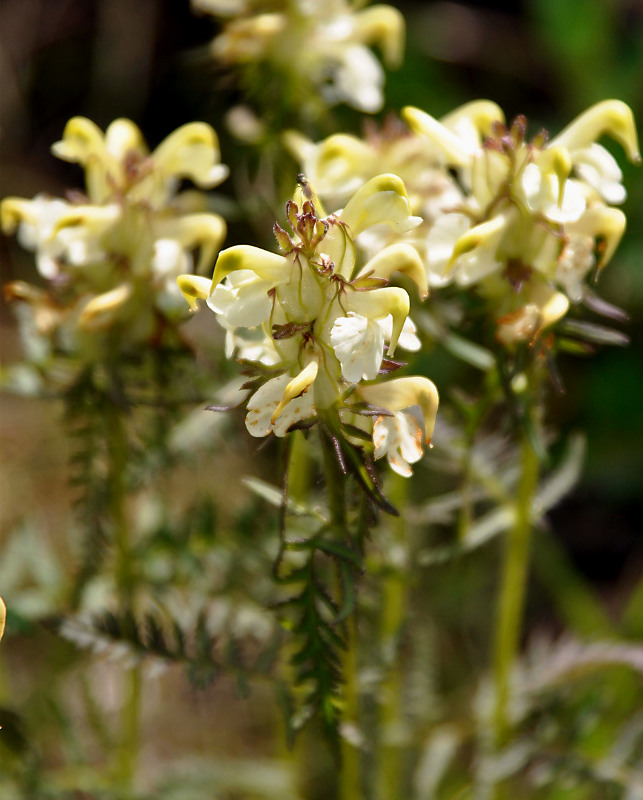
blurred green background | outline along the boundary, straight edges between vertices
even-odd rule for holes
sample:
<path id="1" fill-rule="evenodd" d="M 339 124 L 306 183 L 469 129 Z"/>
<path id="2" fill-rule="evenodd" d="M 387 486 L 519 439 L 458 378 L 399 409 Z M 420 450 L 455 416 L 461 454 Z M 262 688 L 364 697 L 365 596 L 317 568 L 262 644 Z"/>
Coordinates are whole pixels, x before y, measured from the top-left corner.
<path id="1" fill-rule="evenodd" d="M 241 98 L 232 78 L 209 59 L 208 44 L 218 29 L 213 19 L 192 14 L 187 0 L 2 0 L 0 7 L 0 196 L 64 195 L 66 188 L 81 186 L 81 170 L 54 158 L 48 151 L 70 117 L 84 114 L 103 128 L 120 115 L 135 120 L 152 148 L 177 126 L 198 119 L 211 123 L 221 136 L 222 161 L 231 167 L 232 177 L 220 188 L 224 200 L 235 196 L 235 167 L 248 159 L 248 147 L 235 141 L 226 129 L 225 112 Z M 469 100 L 486 96 L 504 108 L 507 119 L 524 112 L 532 133 L 545 126 L 553 135 L 590 104 L 614 96 L 630 104 L 639 123 L 643 125 L 643 4 L 638 0 L 527 0 L 509 3 L 397 2 L 408 26 L 406 58 L 400 71 L 387 74 L 385 108 L 377 118 L 413 104 L 437 117 Z M 559 357 L 566 395 L 552 398 L 550 422 L 564 432 L 587 431 L 588 448 L 582 481 L 549 517 L 554 537 L 599 595 L 612 619 L 618 618 L 643 574 L 643 170 L 630 166 L 617 146 L 605 142 L 624 169 L 628 230 L 615 258 L 602 276 L 599 291 L 608 301 L 627 309 L 631 319 L 623 328 L 632 340 L 627 349 L 603 348 L 590 358 Z M 50 404 L 3 397 L 1 419 L 3 502 L 0 553 L 19 527 L 10 547 L 23 549 L 22 562 L 39 561 L 35 582 L 56 587 L 58 563 L 69 563 L 71 546 L 64 539 L 70 509 L 65 487 L 67 447 Z M 151 683 L 145 736 L 155 743 L 141 756 L 149 775 L 173 748 L 197 753 L 234 751 L 242 758 L 284 755 L 275 735 L 275 713 L 262 686 L 247 700 L 236 700 L 232 681 L 225 678 L 201 695 L 175 676 L 174 682 Z M 435 619 L 443 615 L 461 633 L 456 644 L 470 651 L 452 661 L 478 660 L 485 636 L 488 610 L 479 598 L 492 595 L 495 572 L 489 553 L 478 563 L 464 560 L 434 571 L 427 592 L 435 599 Z M 77 658 L 74 646 L 27 627 L 8 665 L 17 668 L 13 686 L 19 697 L 36 698 L 43 726 L 61 727 L 57 708 L 47 704 L 47 686 Z M 13 240 L 1 239 L 2 282 L 18 279 L 39 283 L 32 256 Z M 11 310 L 0 306 L 3 363 L 20 359 L 20 346 Z M 102 666 L 88 679 L 113 709 L 122 687 L 118 675 Z M 538 593 L 528 610 L 531 627 L 557 628 L 548 603 Z M 555 559 L 558 571 L 552 577 L 561 605 L 582 595 L 564 587 L 576 577 Z M 363 121 L 358 112 L 339 107 L 333 114 L 335 128 L 359 132 Z M 239 455 L 225 449 L 222 454 L 235 476 L 255 456 L 248 441 Z M 50 759 L 64 761 L 78 735 L 70 724 Z M 226 485 L 217 492 L 238 510 L 247 496 Z M 247 239 L 247 228 L 233 219 L 227 244 Z M 536 566 L 541 580 L 551 566 L 544 543 Z M 589 628 L 598 634 L 590 603 L 575 616 L 588 612 Z M 629 635 L 643 635 L 640 620 L 630 620 Z M 47 614 L 33 599 L 33 617 Z M 176 730 L 165 730 L 168 720 L 177 720 Z M 212 464 L 212 485 L 221 468 Z M 30 676 L 20 669 L 31 662 Z"/>

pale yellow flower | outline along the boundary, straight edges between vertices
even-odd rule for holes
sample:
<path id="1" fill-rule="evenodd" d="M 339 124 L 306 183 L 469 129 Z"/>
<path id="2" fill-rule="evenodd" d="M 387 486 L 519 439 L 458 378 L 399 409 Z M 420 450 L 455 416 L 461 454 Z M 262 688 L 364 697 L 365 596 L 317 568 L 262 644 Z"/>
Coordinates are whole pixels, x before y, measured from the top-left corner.
<path id="1" fill-rule="evenodd" d="M 620 202 L 626 197 L 616 160 L 595 140 L 608 134 L 622 145 L 631 161 L 640 162 L 636 130 L 631 110 L 622 101 L 608 100 L 591 107 L 550 142 L 543 131 L 530 141 L 526 138 L 526 119 L 519 117 L 508 127 L 500 110 L 488 101 L 475 101 L 439 121 L 417 108 L 407 108 L 402 112 L 410 127 L 434 146 L 445 166 L 455 170 L 464 193 L 462 202 L 435 222 L 427 238 L 426 261 L 434 285 L 443 285 L 452 281 L 464 286 L 475 286 L 479 292 L 494 299 L 499 325 L 497 338 L 508 346 L 518 341 L 531 341 L 565 314 L 570 302 L 580 302 L 584 296 L 584 282 L 594 267 L 603 267 L 612 256 L 626 226 L 623 213 L 607 204 Z"/>
<path id="2" fill-rule="evenodd" d="M 396 67 L 401 63 L 404 40 L 404 19 L 400 12 L 392 6 L 378 4 L 367 8 L 359 8 L 346 0 L 328 0 L 324 3 L 301 0 L 274 2 L 255 2 L 235 0 L 193 0 L 193 8 L 224 18 L 223 30 L 212 42 L 212 54 L 217 60 L 230 65 L 265 65 L 266 80 L 286 80 L 296 87 L 297 102 L 311 107 L 322 97 L 327 105 L 344 102 L 364 112 L 377 112 L 383 104 L 382 91 L 384 76 L 381 66 L 369 48 L 373 45 L 379 46 L 387 66 Z"/>
<path id="3" fill-rule="evenodd" d="M 180 191 L 182 181 L 188 179 L 203 189 L 215 186 L 227 176 L 227 168 L 221 164 L 217 133 L 206 123 L 190 123 L 174 131 L 151 153 L 138 127 L 128 119 L 117 119 L 104 132 L 87 118 L 75 117 L 66 124 L 62 139 L 51 147 L 57 157 L 79 164 L 85 172 L 86 195 L 77 192 L 73 201 L 39 195 L 31 200 L 13 197 L 4 199 L 0 207 L 0 220 L 5 233 L 16 233 L 21 244 L 36 253 L 36 263 L 41 275 L 51 283 L 52 299 L 46 302 L 23 289 L 10 292 L 14 299 L 23 301 L 33 311 L 38 329 L 54 333 L 53 319 L 66 326 L 78 326 L 78 335 L 106 330 L 117 324 L 132 339 L 153 337 L 161 318 L 172 324 L 182 318 L 184 305 L 175 280 L 180 273 L 210 270 L 227 229 L 222 217 L 205 211 L 205 202 L 196 191 Z M 46 313 L 49 307 L 61 311 L 65 303 L 73 314 Z"/>
<path id="4" fill-rule="evenodd" d="M 400 231 L 410 230 L 420 222 L 412 213 L 402 180 L 393 175 L 378 175 L 359 188 L 341 211 L 327 215 L 310 184 L 303 184 L 286 208 L 291 234 L 275 224 L 275 233 L 283 255 L 240 244 L 220 253 L 210 286 L 204 279 L 188 275 L 179 277 L 179 285 L 192 308 L 198 298 L 204 299 L 226 331 L 226 353 L 257 363 L 258 375 L 264 373 L 269 379 L 260 383 L 248 401 L 246 425 L 252 436 L 285 436 L 293 425 L 317 418 L 324 420 L 334 429 L 339 423 L 339 412 L 347 410 L 354 401 L 370 403 L 368 395 L 351 395 L 355 386 L 377 379 L 385 359 L 393 355 L 398 344 L 418 350 L 420 342 L 408 317 L 410 302 L 405 289 L 386 285 L 395 271 L 403 271 L 415 282 L 422 297 L 427 293 L 426 275 L 416 250 L 405 244 L 391 245 L 360 268 L 353 238 L 373 226 L 383 224 Z M 416 404 L 429 415 L 425 422 L 429 438 L 434 426 L 437 395 L 428 402 L 425 379 L 401 379 L 387 384 L 392 416 Z M 393 434 L 389 449 L 376 446 L 376 456 L 390 451 L 389 463 L 404 474 L 410 474 L 408 464 L 416 460 L 403 435 L 399 459 Z M 404 431 L 411 424 L 398 415 Z"/>

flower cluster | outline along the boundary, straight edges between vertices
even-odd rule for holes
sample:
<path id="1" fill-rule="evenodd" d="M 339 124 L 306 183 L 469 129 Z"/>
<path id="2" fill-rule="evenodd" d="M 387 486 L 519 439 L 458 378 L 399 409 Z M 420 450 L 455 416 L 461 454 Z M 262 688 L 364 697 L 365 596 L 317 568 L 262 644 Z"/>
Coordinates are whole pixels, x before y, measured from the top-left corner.
<path id="1" fill-rule="evenodd" d="M 342 205 L 360 185 L 384 170 L 399 176 L 404 181 L 412 212 L 423 220 L 417 227 L 404 234 L 404 240 L 416 249 L 423 261 L 427 262 L 426 242 L 430 228 L 441 215 L 463 203 L 463 194 L 455 179 L 445 168 L 434 145 L 424 136 L 411 132 L 399 118 L 390 115 L 380 130 L 370 119 L 366 124 L 363 138 L 345 133 L 334 134 L 316 144 L 295 130 L 287 132 L 286 141 L 289 148 L 302 165 L 302 169 L 324 201 L 334 205 Z M 359 236 L 358 245 L 370 256 L 400 238 L 398 233 L 385 226 L 375 226 Z"/>
<path id="2" fill-rule="evenodd" d="M 453 282 L 462 286 L 472 286 L 489 300 L 497 324 L 496 337 L 509 348 L 519 341 L 533 342 L 543 330 L 565 316 L 570 305 L 584 299 L 586 276 L 594 269 L 600 270 L 611 258 L 627 224 L 623 213 L 612 206 L 625 200 L 621 171 L 612 155 L 596 141 L 603 135 L 610 135 L 623 146 L 632 162 L 640 160 L 632 111 L 621 101 L 611 100 L 592 106 L 550 142 L 544 130 L 528 141 L 525 117 L 519 116 L 507 127 L 500 109 L 487 101 L 472 102 L 439 121 L 416 108 L 406 108 L 403 113 L 411 128 L 434 144 L 445 167 L 455 171 L 464 194 L 462 202 L 439 218 L 431 228 L 426 244 L 427 263 L 432 285 Z"/>
<path id="3" fill-rule="evenodd" d="M 371 125 L 363 139 L 338 133 L 316 144 L 297 133 L 289 133 L 286 140 L 323 197 L 342 203 L 355 186 L 383 168 L 404 178 L 413 212 L 422 216 L 424 223 L 402 237 L 417 250 L 425 265 L 428 284 L 436 289 L 452 283 L 464 288 L 472 286 L 489 301 L 499 341 L 510 348 L 518 341 L 533 342 L 543 330 L 565 315 L 571 303 L 581 302 L 587 295 L 586 277 L 594 270 L 599 270 L 611 259 L 625 228 L 625 215 L 613 206 L 625 200 L 621 171 L 612 155 L 596 141 L 606 133 L 621 143 L 632 161 L 640 159 L 632 112 L 622 101 L 609 100 L 590 108 L 551 141 L 544 130 L 528 141 L 525 117 L 518 117 L 507 127 L 502 110 L 492 101 L 481 100 L 464 105 L 438 120 L 415 108 L 403 109 L 411 132 L 392 119 L 378 133 Z M 400 237 L 380 226 L 361 235 L 357 243 L 369 254 Z"/>
<path id="4" fill-rule="evenodd" d="M 323 3 L 307 0 L 268 2 L 264 0 L 192 0 L 196 9 L 225 19 L 223 30 L 212 42 L 212 53 L 221 63 L 251 66 L 262 64 L 281 77 L 281 91 L 287 84 L 293 86 L 293 104 L 307 105 L 320 95 L 328 106 L 344 102 L 364 112 L 375 112 L 382 108 L 384 75 L 380 64 L 367 46 L 373 44 L 380 45 L 386 65 L 395 67 L 400 64 L 404 42 L 404 20 L 399 10 L 385 4 L 357 10 L 346 0 L 329 0 Z"/>
<path id="5" fill-rule="evenodd" d="M 184 305 L 176 286 L 176 275 L 193 269 L 193 255 L 198 251 L 197 271 L 206 271 L 212 264 L 227 229 L 222 218 L 206 211 L 204 197 L 197 191 L 178 191 L 182 179 L 189 179 L 202 188 L 215 186 L 227 176 L 227 168 L 219 163 L 218 137 L 207 123 L 190 123 L 174 131 L 150 154 L 137 125 L 126 119 L 115 120 L 104 133 L 87 118 L 75 117 L 67 123 L 62 140 L 53 145 L 53 153 L 60 158 L 83 166 L 87 192 L 71 191 L 66 200 L 40 194 L 31 200 L 14 197 L 5 198 L 0 208 L 2 227 L 7 234 L 16 232 L 21 245 L 35 252 L 38 271 L 48 283 L 47 291 L 16 280 L 4 288 L 9 299 L 22 301 L 40 337 L 57 337 L 57 346 L 68 352 L 78 353 L 87 339 L 110 330 L 126 331 L 127 342 L 151 342 L 159 333 L 159 329 L 182 318 Z"/>
<path id="6" fill-rule="evenodd" d="M 418 349 L 420 344 L 408 315 L 410 299 L 405 289 L 387 285 L 394 272 L 405 273 L 416 285 L 423 298 L 428 292 L 424 268 L 415 249 L 401 242 L 386 248 L 359 269 L 354 237 L 373 226 L 384 224 L 401 233 L 416 226 L 420 220 L 411 214 L 405 188 L 399 177 L 385 173 L 370 180 L 353 195 L 342 211 L 327 216 L 310 183 L 302 181 L 293 200 L 286 205 L 290 234 L 276 223 L 274 233 L 283 255 L 248 246 L 235 246 L 220 252 L 211 281 L 189 275 L 179 277 L 179 285 L 193 308 L 197 298 L 205 299 L 226 331 L 226 353 L 255 364 L 260 375 L 247 404 L 246 427 L 253 436 L 284 435 L 295 426 L 322 420 L 333 430 L 362 431 L 374 419 L 372 433 L 376 458 L 386 455 L 393 469 L 403 475 L 411 475 L 410 465 L 422 456 L 422 439 L 430 443 L 439 399 L 434 384 L 424 377 L 405 377 L 377 383 L 378 376 L 400 366 L 391 360 L 397 346 Z"/>

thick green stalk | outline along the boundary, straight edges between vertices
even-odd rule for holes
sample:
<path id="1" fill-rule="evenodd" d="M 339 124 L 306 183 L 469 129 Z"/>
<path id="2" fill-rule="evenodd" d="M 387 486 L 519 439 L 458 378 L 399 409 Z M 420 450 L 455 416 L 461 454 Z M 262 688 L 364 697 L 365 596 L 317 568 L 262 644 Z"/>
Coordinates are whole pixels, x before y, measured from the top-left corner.
<path id="1" fill-rule="evenodd" d="M 345 622 L 346 638 L 346 651 L 343 663 L 343 726 L 358 728 L 359 710 L 359 700 L 357 682 L 357 634 L 356 611 Z M 345 477 L 340 470 L 332 444 L 326 436 L 322 434 L 322 439 L 327 493 L 332 523 L 338 533 L 345 537 L 347 524 L 346 513 Z M 341 769 L 339 777 L 339 800 L 362 800 L 361 754 L 359 747 L 347 740 L 346 736 L 341 737 Z"/>
<path id="2" fill-rule="evenodd" d="M 134 591 L 134 580 L 130 536 L 126 510 L 127 490 L 126 471 L 128 464 L 128 453 L 127 434 L 123 412 L 116 404 L 109 404 L 107 415 L 108 450 L 109 462 L 110 516 L 113 527 L 116 558 L 115 576 L 120 612 L 124 613 L 132 610 Z M 130 790 L 135 775 L 139 741 L 142 678 L 140 666 L 136 665 L 129 670 L 126 676 L 126 696 L 123 703 L 120 737 L 117 748 L 115 769 L 117 782 L 125 789 Z"/>
<path id="3" fill-rule="evenodd" d="M 118 747 L 116 770 L 117 779 L 121 786 L 128 792 L 132 791 L 132 782 L 135 775 L 139 745 L 140 733 L 140 718 L 142 679 L 142 672 L 139 664 L 129 669 L 124 678 L 126 695 L 123 705 L 121 719 L 121 732 Z"/>
<path id="4" fill-rule="evenodd" d="M 496 619 L 494 659 L 495 704 L 493 722 L 495 748 L 502 747 L 509 737 L 509 713 L 511 676 L 519 645 L 525 598 L 532 524 L 531 519 L 533 503 L 538 481 L 539 463 L 538 456 L 528 436 L 523 433 L 522 444 L 522 469 L 515 509 L 515 521 L 508 533 L 502 571 Z"/>
<path id="5" fill-rule="evenodd" d="M 378 771 L 376 797 L 380 800 L 387 800 L 401 795 L 402 766 L 400 743 L 396 740 L 402 727 L 402 673 L 399 662 L 399 640 L 406 609 L 408 575 L 406 569 L 407 564 L 391 564 L 383 579 L 382 596 L 382 612 L 380 632 L 384 664 L 386 671 L 381 689 L 379 753 L 376 766 Z M 392 546 L 407 554 L 407 533 L 404 512 L 408 488 L 408 479 L 394 474 L 391 480 L 389 499 L 401 511 L 400 516 L 390 520 L 393 533 Z"/>

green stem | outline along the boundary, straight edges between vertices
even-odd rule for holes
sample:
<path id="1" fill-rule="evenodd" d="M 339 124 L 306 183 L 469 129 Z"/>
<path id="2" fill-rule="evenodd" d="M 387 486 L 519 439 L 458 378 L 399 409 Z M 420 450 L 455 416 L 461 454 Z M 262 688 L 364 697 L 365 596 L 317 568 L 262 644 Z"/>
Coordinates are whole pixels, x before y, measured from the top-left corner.
<path id="1" fill-rule="evenodd" d="M 128 451 L 127 434 L 123 412 L 116 404 L 109 404 L 107 414 L 108 453 L 109 461 L 110 516 L 114 529 L 114 541 L 116 554 L 115 577 L 120 611 L 124 614 L 132 611 L 134 595 L 134 580 L 130 536 L 126 509 L 127 489 L 126 472 L 128 464 Z M 128 671 L 126 678 L 127 695 L 124 701 L 121 722 L 121 732 L 116 755 L 116 780 L 124 788 L 130 789 L 135 775 L 139 740 L 142 677 L 140 665 L 136 665 Z"/>
<path id="2" fill-rule="evenodd" d="M 502 747 L 508 740 L 510 723 L 508 711 L 510 701 L 510 686 L 511 676 L 519 645 L 528 573 L 529 554 L 532 523 L 531 518 L 534 497 L 537 486 L 539 467 L 538 456 L 528 436 L 523 433 L 522 444 L 522 469 L 515 509 L 515 520 L 507 538 L 497 610 L 494 652 L 495 705 L 493 723 L 495 747 Z"/>
<path id="3" fill-rule="evenodd" d="M 346 637 L 346 649 L 342 672 L 344 681 L 343 688 L 344 705 L 342 725 L 358 727 L 359 711 L 359 699 L 357 681 L 358 662 L 357 653 L 357 624 L 355 611 L 345 623 Z M 326 435 L 322 435 L 322 440 L 327 493 L 333 526 L 342 538 L 346 538 L 347 525 L 346 512 L 345 477 L 340 470 L 332 444 Z M 361 755 L 359 747 L 349 741 L 344 734 L 341 738 L 341 768 L 339 776 L 339 800 L 362 800 L 361 772 Z"/>
<path id="4" fill-rule="evenodd" d="M 391 563 L 383 581 L 381 626 L 380 630 L 384 664 L 386 670 L 381 692 L 380 736 L 379 755 L 377 760 L 378 780 L 376 796 L 382 800 L 399 797 L 401 792 L 402 769 L 400 744 L 397 740 L 403 721 L 401 712 L 402 702 L 402 673 L 399 662 L 399 640 L 405 614 L 407 595 L 407 580 L 406 563 L 399 567 Z M 394 474 L 389 494 L 391 501 L 396 508 L 403 510 L 406 505 L 408 482 L 406 478 Z M 393 547 L 407 551 L 407 534 L 405 518 L 402 512 L 399 517 L 393 518 L 391 522 L 393 533 Z"/>
<path id="5" fill-rule="evenodd" d="M 115 576 L 118 594 L 119 605 L 122 611 L 130 609 L 133 591 L 133 580 L 128 526 L 126 511 L 126 500 L 127 494 L 126 475 L 128 451 L 126 430 L 121 410 L 115 404 L 108 404 L 106 417 L 107 429 L 107 443 L 109 462 L 109 506 L 116 555 Z"/>
<path id="6" fill-rule="evenodd" d="M 116 768 L 117 780 L 124 789 L 132 791 L 131 784 L 135 774 L 138 754 L 140 733 L 140 718 L 142 679 L 142 672 L 139 664 L 128 671 L 125 677 L 127 696 L 123 706 L 121 720 L 121 733 L 118 745 L 117 762 Z"/>

